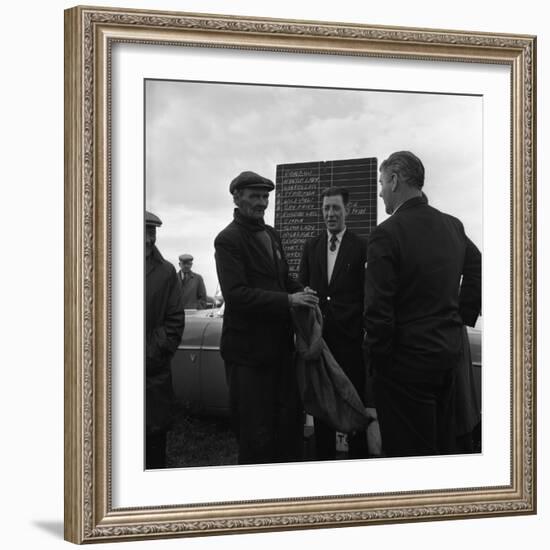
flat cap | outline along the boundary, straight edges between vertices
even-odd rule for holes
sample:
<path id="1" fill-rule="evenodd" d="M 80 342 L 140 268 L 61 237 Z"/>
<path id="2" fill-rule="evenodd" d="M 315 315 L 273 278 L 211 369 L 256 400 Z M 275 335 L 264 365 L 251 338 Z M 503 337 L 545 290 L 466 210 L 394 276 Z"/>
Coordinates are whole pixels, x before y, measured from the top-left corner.
<path id="1" fill-rule="evenodd" d="M 271 191 L 276 187 L 271 180 L 251 171 L 244 171 L 231 181 L 229 188 L 229 192 L 232 194 L 237 190 L 250 187 L 267 189 Z"/>
<path id="2" fill-rule="evenodd" d="M 190 254 L 181 254 L 179 257 L 179 261 L 183 262 L 188 261 L 193 261 L 194 257 Z"/>
<path id="3" fill-rule="evenodd" d="M 148 226 L 158 227 L 162 225 L 162 222 L 159 217 L 154 214 L 150 212 L 146 211 L 145 214 L 145 225 Z"/>

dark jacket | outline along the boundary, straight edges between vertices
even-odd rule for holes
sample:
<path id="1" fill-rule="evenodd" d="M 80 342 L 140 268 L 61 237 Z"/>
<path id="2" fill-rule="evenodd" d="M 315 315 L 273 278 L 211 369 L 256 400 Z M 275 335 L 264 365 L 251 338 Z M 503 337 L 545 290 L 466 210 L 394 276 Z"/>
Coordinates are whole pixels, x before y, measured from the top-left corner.
<path id="1" fill-rule="evenodd" d="M 462 349 L 462 323 L 471 321 L 481 297 L 481 256 L 474 244 L 466 237 L 462 223 L 457 219 L 432 208 L 424 197 L 418 197 L 405 202 L 396 213 L 382 223 L 371 233 L 368 246 L 365 294 L 365 324 L 371 363 L 376 370 L 417 380 L 432 376 L 435 370 L 455 367 Z"/>
<path id="2" fill-rule="evenodd" d="M 172 388 L 170 362 L 180 342 L 184 328 L 185 316 L 182 300 L 181 287 L 174 268 L 171 264 L 163 259 L 158 249 L 154 247 L 152 254 L 146 261 L 145 323 L 146 339 L 146 424 L 149 431 L 165 429 L 169 419 L 170 404 L 172 397 Z"/>
<path id="3" fill-rule="evenodd" d="M 215 239 L 215 255 L 218 278 L 225 303 L 224 319 L 221 340 L 221 354 L 226 362 L 254 366 L 276 363 L 283 353 L 293 349 L 291 323 L 289 309 L 288 294 L 298 291 L 303 287 L 297 282 L 290 278 L 287 264 L 278 234 L 272 227 L 247 219 L 235 210 L 234 219 Z M 271 255 L 258 236 L 259 231 L 267 231 L 272 243 Z"/>
<path id="4" fill-rule="evenodd" d="M 205 309 L 207 296 L 204 281 L 202 276 L 192 271 L 189 272 L 187 280 L 184 280 L 184 273 L 180 270 L 178 273 L 178 278 L 182 288 L 183 300 L 183 304 L 186 309 Z"/>
<path id="5" fill-rule="evenodd" d="M 347 228 L 341 242 L 330 282 L 327 278 L 327 235 L 326 231 L 306 242 L 302 254 L 298 278 L 301 284 L 308 286 L 316 291 L 319 299 L 319 306 L 323 315 L 324 336 L 329 333 L 344 347 L 350 342 L 362 341 L 363 329 L 364 280 L 367 244 L 365 240 L 352 232 Z"/>

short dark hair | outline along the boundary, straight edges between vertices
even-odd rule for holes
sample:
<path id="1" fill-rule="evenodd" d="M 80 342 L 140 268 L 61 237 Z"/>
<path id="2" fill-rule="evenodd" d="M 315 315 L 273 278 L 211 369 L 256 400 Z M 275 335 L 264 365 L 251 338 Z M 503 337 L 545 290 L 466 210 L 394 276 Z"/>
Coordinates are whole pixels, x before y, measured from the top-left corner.
<path id="1" fill-rule="evenodd" d="M 349 201 L 349 193 L 347 189 L 342 187 L 337 187 L 335 186 L 324 189 L 321 195 L 321 201 L 325 197 L 337 196 L 341 196 L 343 201 L 344 205 L 347 205 Z"/>
<path id="2" fill-rule="evenodd" d="M 380 171 L 396 173 L 406 184 L 422 190 L 424 183 L 425 171 L 422 163 L 418 157 L 409 151 L 401 151 L 393 153 L 385 160 L 380 164 Z"/>

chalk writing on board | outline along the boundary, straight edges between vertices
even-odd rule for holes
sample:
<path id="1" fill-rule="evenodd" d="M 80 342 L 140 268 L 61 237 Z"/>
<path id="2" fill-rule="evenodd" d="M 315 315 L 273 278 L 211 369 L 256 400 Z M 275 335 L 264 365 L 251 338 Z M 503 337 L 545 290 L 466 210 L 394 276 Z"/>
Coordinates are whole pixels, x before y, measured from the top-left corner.
<path id="1" fill-rule="evenodd" d="M 322 191 L 329 187 L 338 186 L 347 188 L 350 194 L 347 222 L 348 228 L 361 236 L 367 237 L 376 224 L 377 212 L 377 159 L 373 157 L 351 159 L 284 164 L 277 165 L 275 200 L 275 226 L 281 236 L 283 248 L 292 274 L 297 272 L 304 245 L 306 240 L 320 234 L 325 228 L 321 211 Z"/>

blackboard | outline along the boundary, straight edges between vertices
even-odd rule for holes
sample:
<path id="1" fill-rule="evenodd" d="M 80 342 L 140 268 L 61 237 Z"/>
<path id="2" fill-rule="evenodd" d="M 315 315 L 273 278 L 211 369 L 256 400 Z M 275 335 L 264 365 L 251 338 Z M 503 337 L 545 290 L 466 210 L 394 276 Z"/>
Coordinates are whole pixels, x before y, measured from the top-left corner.
<path id="1" fill-rule="evenodd" d="M 289 265 L 291 273 L 295 275 L 298 271 L 300 259 L 305 241 L 325 230 L 321 209 L 321 194 L 325 188 L 336 186 L 345 187 L 350 193 L 350 212 L 345 223 L 349 229 L 366 238 L 377 223 L 377 159 L 372 157 L 340 160 L 307 162 L 277 165 L 275 197 L 275 227 L 281 236 L 283 246 Z"/>

